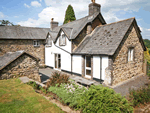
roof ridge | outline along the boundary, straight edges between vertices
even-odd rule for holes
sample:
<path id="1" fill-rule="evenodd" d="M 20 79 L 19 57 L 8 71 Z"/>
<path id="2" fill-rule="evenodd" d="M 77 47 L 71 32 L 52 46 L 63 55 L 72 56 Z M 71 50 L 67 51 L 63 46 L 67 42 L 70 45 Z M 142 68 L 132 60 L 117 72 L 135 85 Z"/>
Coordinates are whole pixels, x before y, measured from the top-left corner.
<path id="1" fill-rule="evenodd" d="M 0 26 L 1 27 L 16 27 L 29 28 L 34 28 L 45 29 L 49 29 L 51 28 L 46 28 L 38 27 L 34 27 L 22 26 Z"/>
<path id="2" fill-rule="evenodd" d="M 61 25 L 57 27 L 54 28 L 58 28 L 64 25 L 70 24 L 71 23 L 76 22 L 82 19 L 89 17 L 90 16 L 86 16 L 84 17 L 83 17 L 79 19 L 75 20 L 65 24 Z"/>
<path id="3" fill-rule="evenodd" d="M 100 27 L 105 26 L 118 23 L 132 19 L 135 19 L 135 17 L 131 17 L 133 18 L 127 18 L 129 19 L 122 20 L 115 22 L 103 25 L 97 26 Z"/>

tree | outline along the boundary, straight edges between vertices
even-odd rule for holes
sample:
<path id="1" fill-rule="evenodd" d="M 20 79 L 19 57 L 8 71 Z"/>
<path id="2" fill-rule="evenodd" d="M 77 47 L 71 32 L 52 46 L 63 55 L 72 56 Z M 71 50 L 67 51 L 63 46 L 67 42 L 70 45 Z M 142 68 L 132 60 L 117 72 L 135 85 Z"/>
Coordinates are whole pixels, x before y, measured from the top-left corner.
<path id="1" fill-rule="evenodd" d="M 0 25 L 3 25 L 8 26 L 9 25 L 13 26 L 15 25 L 7 20 L 0 20 L 1 24 Z"/>
<path id="2" fill-rule="evenodd" d="M 65 19 L 63 24 L 65 24 L 72 21 L 76 20 L 75 14 L 72 6 L 70 5 L 68 5 L 65 16 Z"/>

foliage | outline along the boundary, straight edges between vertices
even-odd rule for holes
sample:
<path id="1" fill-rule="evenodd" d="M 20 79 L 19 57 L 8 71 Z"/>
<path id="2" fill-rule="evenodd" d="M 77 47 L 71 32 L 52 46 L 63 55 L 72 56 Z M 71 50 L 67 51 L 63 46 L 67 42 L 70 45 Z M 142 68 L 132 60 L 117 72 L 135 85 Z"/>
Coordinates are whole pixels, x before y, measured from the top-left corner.
<path id="1" fill-rule="evenodd" d="M 150 48 L 150 40 L 146 39 L 144 39 L 145 46 L 148 48 Z"/>
<path id="2" fill-rule="evenodd" d="M 65 75 L 61 75 L 61 73 L 55 72 L 53 73 L 52 74 L 52 75 L 47 83 L 47 87 L 54 86 L 55 86 L 57 83 L 59 88 L 60 84 L 65 83 L 69 83 L 69 76 Z"/>
<path id="3" fill-rule="evenodd" d="M 14 26 L 14 24 L 13 23 L 8 21 L 9 20 L 0 20 L 1 24 L 0 25 L 7 25 L 5 26 L 9 25 Z"/>
<path id="4" fill-rule="evenodd" d="M 77 85 L 73 82 L 71 83 L 73 84 L 61 84 L 59 88 L 58 85 L 58 84 L 55 86 L 51 86 L 48 90 L 49 92 L 53 92 L 54 93 L 59 97 L 60 101 L 67 105 L 68 105 L 73 108 L 76 108 L 78 104 L 78 100 L 82 99 L 81 98 L 87 90 L 85 87 Z"/>
<path id="5" fill-rule="evenodd" d="M 38 94 L 34 91 L 32 87 L 26 84 L 24 84 L 18 79 L 9 79 L 7 80 L 1 80 L 0 83 L 0 113 L 34 113 L 50 113 L 48 112 L 57 113 L 62 113 L 63 111 L 55 105 L 47 100 L 42 96 Z"/>
<path id="6" fill-rule="evenodd" d="M 104 87 L 100 85 L 94 86 L 95 85 L 91 86 L 87 92 L 85 92 L 84 96 L 83 94 L 79 101 L 78 108 L 80 108 L 81 109 L 83 113 L 118 113 L 116 112 L 123 113 L 129 113 L 133 112 L 133 108 L 132 107 L 125 97 L 123 97 L 119 94 L 116 94 L 113 89 L 110 89 L 106 87 Z"/>
<path id="7" fill-rule="evenodd" d="M 69 22 L 70 20 L 70 22 L 76 20 L 76 19 L 73 8 L 71 5 L 68 5 L 65 16 L 65 19 L 63 24 L 65 24 Z"/>
<path id="8" fill-rule="evenodd" d="M 36 82 L 31 81 L 27 83 L 27 84 L 31 86 L 35 89 L 39 89 L 39 85 L 36 84 Z"/>
<path id="9" fill-rule="evenodd" d="M 130 101 L 131 101 L 134 107 L 140 104 L 144 104 L 145 103 L 150 102 L 150 85 L 149 88 L 142 88 L 138 90 L 134 90 L 134 89 L 130 91 L 130 95 L 129 98 L 130 96 Z"/>

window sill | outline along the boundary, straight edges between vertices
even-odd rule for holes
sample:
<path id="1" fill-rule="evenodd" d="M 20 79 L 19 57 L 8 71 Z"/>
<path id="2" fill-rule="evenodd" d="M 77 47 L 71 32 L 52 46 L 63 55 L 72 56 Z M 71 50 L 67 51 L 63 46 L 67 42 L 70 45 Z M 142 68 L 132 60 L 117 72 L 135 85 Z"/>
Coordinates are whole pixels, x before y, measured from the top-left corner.
<path id="1" fill-rule="evenodd" d="M 53 47 L 50 45 L 46 45 L 46 47 Z"/>
<path id="2" fill-rule="evenodd" d="M 39 48 L 41 46 L 34 46 L 35 48 Z"/>

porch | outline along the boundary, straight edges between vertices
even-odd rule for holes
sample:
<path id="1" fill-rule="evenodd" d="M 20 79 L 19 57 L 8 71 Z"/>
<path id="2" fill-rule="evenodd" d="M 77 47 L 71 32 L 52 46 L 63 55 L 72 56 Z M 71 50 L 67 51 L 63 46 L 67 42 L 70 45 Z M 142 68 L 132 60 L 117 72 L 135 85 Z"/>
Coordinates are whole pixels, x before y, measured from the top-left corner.
<path id="1" fill-rule="evenodd" d="M 86 79 L 80 76 L 74 75 L 72 75 L 68 73 L 60 71 L 57 72 L 60 72 L 61 74 L 65 74 L 68 75 L 70 79 L 74 80 L 75 82 L 85 86 L 89 86 L 93 84 L 95 85 L 99 85 L 101 83 L 94 80 L 92 80 Z M 44 84 L 46 84 L 48 79 L 51 77 L 52 73 L 56 72 L 57 71 L 48 67 L 46 68 L 39 69 L 39 74 L 41 77 L 41 82 Z"/>

